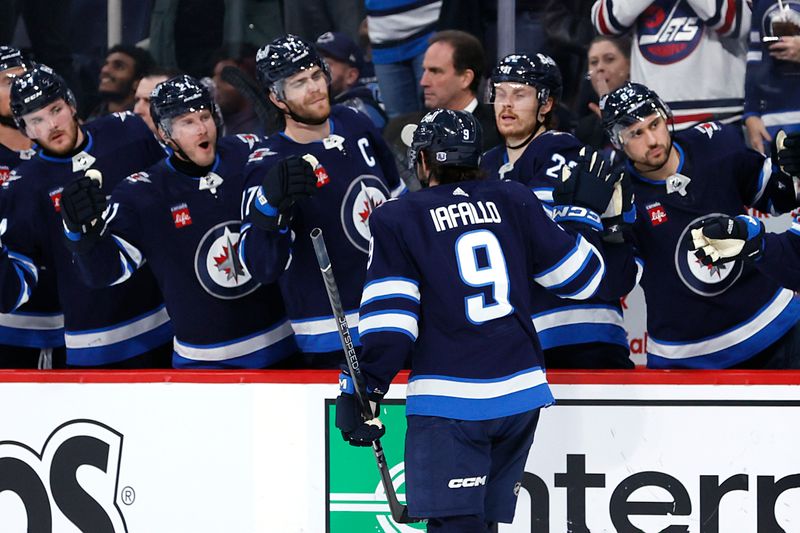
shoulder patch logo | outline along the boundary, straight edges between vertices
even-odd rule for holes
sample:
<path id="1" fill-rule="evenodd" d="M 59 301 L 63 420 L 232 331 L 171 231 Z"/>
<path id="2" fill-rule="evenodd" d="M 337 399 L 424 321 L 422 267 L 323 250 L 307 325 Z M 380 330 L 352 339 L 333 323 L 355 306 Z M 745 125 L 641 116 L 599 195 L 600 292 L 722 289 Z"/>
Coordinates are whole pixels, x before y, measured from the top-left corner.
<path id="1" fill-rule="evenodd" d="M 256 150 L 251 153 L 248 159 L 248 163 L 260 161 L 266 157 L 277 155 L 277 153 L 268 148 L 261 148 Z"/>
<path id="2" fill-rule="evenodd" d="M 149 178 L 149 174 L 145 172 L 137 172 L 125 178 L 128 182 L 133 183 L 138 183 L 142 182 L 147 183 L 151 183 L 151 180 Z"/>
<path id="3" fill-rule="evenodd" d="M 248 145 L 251 150 L 253 149 L 255 145 L 260 141 L 259 137 L 254 134 L 237 134 L 236 136 L 239 140 Z"/>
<path id="4" fill-rule="evenodd" d="M 707 135 L 710 140 L 713 137 L 714 133 L 721 130 L 720 125 L 715 123 L 710 122 L 706 122 L 697 125 L 693 128 L 698 131 Z"/>

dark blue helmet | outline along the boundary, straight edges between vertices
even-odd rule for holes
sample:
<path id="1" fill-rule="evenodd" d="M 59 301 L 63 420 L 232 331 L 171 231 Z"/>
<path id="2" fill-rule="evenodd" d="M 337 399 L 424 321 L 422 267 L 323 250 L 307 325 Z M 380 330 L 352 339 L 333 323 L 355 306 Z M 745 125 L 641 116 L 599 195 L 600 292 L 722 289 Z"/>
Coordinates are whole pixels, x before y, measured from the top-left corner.
<path id="1" fill-rule="evenodd" d="M 471 113 L 464 111 L 457 111 L 446 109 L 436 109 L 426 114 L 415 129 L 404 129 L 403 139 L 408 146 L 408 160 L 409 168 L 414 168 L 420 151 L 427 153 L 431 162 L 440 165 L 478 168 L 482 151 L 482 132 L 480 124 Z"/>
<path id="2" fill-rule="evenodd" d="M 490 81 L 490 101 L 494 101 L 494 85 L 498 83 L 509 82 L 524 84 L 538 88 L 537 97 L 540 106 L 544 105 L 550 96 L 557 102 L 561 99 L 563 85 L 561 73 L 555 61 L 550 57 L 541 53 L 530 56 L 522 54 L 512 54 L 503 58 L 494 69 Z"/>
<path id="3" fill-rule="evenodd" d="M 258 50 L 256 58 L 257 77 L 263 88 L 274 91 L 279 97 L 283 98 L 283 92 L 279 82 L 303 70 L 319 67 L 329 79 L 330 75 L 328 66 L 320 57 L 314 47 L 295 35 L 289 34 L 275 40 Z"/>
<path id="4" fill-rule="evenodd" d="M 222 127 L 219 110 L 208 88 L 198 80 L 188 75 L 180 75 L 160 83 L 155 87 L 150 96 L 150 112 L 154 123 L 160 127 L 170 136 L 172 119 L 187 113 L 199 111 L 205 109 L 209 110 L 213 116 L 218 130 Z"/>
<path id="5" fill-rule="evenodd" d="M 24 67 L 26 70 L 32 68 L 33 64 L 25 59 L 22 53 L 19 49 L 2 45 L 4 46 L 0 46 L 0 72 L 3 71 L 18 67 Z"/>
<path id="6" fill-rule="evenodd" d="M 73 94 L 62 77 L 57 74 L 49 67 L 45 65 L 39 64 L 15 79 L 11 87 L 10 96 L 10 106 L 15 123 L 21 131 L 25 131 L 23 116 L 36 111 L 59 99 L 63 99 L 66 103 L 75 108 L 76 102 Z"/>
<path id="7" fill-rule="evenodd" d="M 622 149 L 623 144 L 620 134 L 623 130 L 634 124 L 638 123 L 655 113 L 661 113 L 665 121 L 671 118 L 672 114 L 667 104 L 653 91 L 644 85 L 636 83 L 628 82 L 601 98 L 599 105 L 602 116 L 602 125 L 614 146 L 618 149 Z"/>

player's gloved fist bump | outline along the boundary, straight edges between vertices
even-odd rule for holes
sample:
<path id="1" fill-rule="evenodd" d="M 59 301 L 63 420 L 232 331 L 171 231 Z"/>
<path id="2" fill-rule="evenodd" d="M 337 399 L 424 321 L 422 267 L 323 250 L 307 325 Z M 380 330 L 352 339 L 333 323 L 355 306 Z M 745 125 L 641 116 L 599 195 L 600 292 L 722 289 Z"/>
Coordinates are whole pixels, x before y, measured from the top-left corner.
<path id="1" fill-rule="evenodd" d="M 572 169 L 568 164 L 562 167 L 561 179 L 557 183 L 554 190 L 554 203 L 558 205 L 573 205 L 587 208 L 597 213 L 605 213 L 613 194 L 616 176 L 612 175 L 601 155 L 597 152 L 582 148 L 576 166 Z"/>
<path id="2" fill-rule="evenodd" d="M 603 239 L 608 242 L 616 243 L 620 243 L 624 241 L 624 236 L 623 231 L 624 227 L 632 225 L 636 219 L 636 211 L 634 203 L 634 196 L 632 183 L 630 175 L 625 172 L 619 172 L 614 179 L 614 188 L 611 199 L 606 209 L 601 215 L 604 228 Z"/>
<path id="3" fill-rule="evenodd" d="M 380 439 L 385 433 L 385 427 L 377 416 L 369 421 L 364 419 L 362 408 L 354 392 L 352 381 L 349 375 L 342 373 L 339 380 L 341 392 L 336 401 L 336 426 L 342 433 L 343 439 L 354 446 L 371 446 L 374 441 Z M 378 413 L 380 401 L 382 395 L 373 394 L 369 397 L 373 413 Z"/>
<path id="4" fill-rule="evenodd" d="M 764 225 L 752 216 L 740 215 L 733 218 L 724 215 L 720 215 L 702 221 L 691 228 L 692 247 L 695 251 L 695 255 L 704 265 L 716 265 L 740 259 L 757 260 L 763 250 Z"/>
<path id="5" fill-rule="evenodd" d="M 774 152 L 775 162 L 784 173 L 796 178 L 800 178 L 800 132 L 796 132 L 787 134 L 784 130 L 780 130 L 775 136 Z"/>
<path id="6" fill-rule="evenodd" d="M 61 214 L 64 222 L 67 244 L 75 251 L 82 251 L 93 244 L 102 234 L 105 227 L 103 214 L 107 207 L 106 197 L 99 186 L 103 178 L 97 176 L 100 172 L 89 170 L 87 174 L 68 183 L 61 192 Z"/>
<path id="7" fill-rule="evenodd" d="M 263 180 L 261 187 L 253 201 L 251 212 L 252 222 L 258 227 L 272 231 L 282 229 L 288 224 L 288 216 L 290 209 L 296 200 L 310 196 L 316 192 L 316 186 L 317 178 L 309 163 L 296 156 L 290 156 L 270 168 Z"/>

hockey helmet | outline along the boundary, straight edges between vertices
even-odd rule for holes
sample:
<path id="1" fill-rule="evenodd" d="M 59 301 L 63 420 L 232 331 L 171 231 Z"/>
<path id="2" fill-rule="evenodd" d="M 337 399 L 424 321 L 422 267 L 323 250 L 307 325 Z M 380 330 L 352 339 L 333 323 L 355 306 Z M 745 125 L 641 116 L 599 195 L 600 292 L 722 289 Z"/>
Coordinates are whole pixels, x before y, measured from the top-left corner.
<path id="1" fill-rule="evenodd" d="M 39 64 L 15 79 L 12 85 L 10 95 L 10 106 L 15 123 L 20 131 L 25 131 L 24 115 L 37 111 L 58 99 L 62 99 L 72 107 L 76 109 L 76 102 L 73 94 L 62 77 L 57 74 L 49 67 L 45 65 Z"/>
<path id="2" fill-rule="evenodd" d="M 287 78 L 301 71 L 315 67 L 319 67 L 330 81 L 330 74 L 328 66 L 321 58 L 314 47 L 295 35 L 288 34 L 275 40 L 258 50 L 256 58 L 256 67 L 258 79 L 264 89 L 272 90 L 277 96 L 284 98 L 281 82 Z"/>
<path id="3" fill-rule="evenodd" d="M 482 150 L 482 132 L 480 124 L 471 113 L 464 111 L 457 111 L 446 109 L 437 109 L 427 113 L 417 125 L 409 124 L 404 128 L 401 136 L 404 142 L 408 147 L 408 164 L 410 169 L 414 168 L 419 153 L 424 151 L 430 155 L 432 161 L 439 165 L 467 167 L 478 167 Z"/>
<path id="4" fill-rule="evenodd" d="M 490 93 L 489 100 L 494 102 L 495 94 L 495 85 L 504 82 L 510 82 L 528 85 L 537 88 L 537 98 L 540 106 L 544 105 L 550 96 L 556 101 L 561 99 L 563 85 L 561 73 L 555 61 L 546 54 L 538 53 L 530 56 L 523 54 L 512 54 L 503 58 L 495 68 L 491 76 L 489 86 Z"/>
<path id="5" fill-rule="evenodd" d="M 655 92 L 644 85 L 637 83 L 629 82 L 602 97 L 599 104 L 602 116 L 602 125 L 615 148 L 622 149 L 624 143 L 621 137 L 622 131 L 631 126 L 644 120 L 655 113 L 660 113 L 666 122 L 671 118 L 672 114 L 668 106 Z"/>
<path id="6" fill-rule="evenodd" d="M 0 72 L 18 67 L 22 67 L 27 70 L 32 67 L 32 63 L 25 59 L 23 55 L 19 49 L 3 45 L 0 48 Z"/>
<path id="7" fill-rule="evenodd" d="M 203 83 L 188 75 L 180 75 L 160 83 L 155 87 L 150 96 L 150 111 L 153 122 L 163 129 L 167 135 L 171 135 L 172 119 L 190 112 L 195 112 L 205 109 L 211 112 L 216 126 L 219 131 L 222 126 L 219 109 L 209 90 Z"/>

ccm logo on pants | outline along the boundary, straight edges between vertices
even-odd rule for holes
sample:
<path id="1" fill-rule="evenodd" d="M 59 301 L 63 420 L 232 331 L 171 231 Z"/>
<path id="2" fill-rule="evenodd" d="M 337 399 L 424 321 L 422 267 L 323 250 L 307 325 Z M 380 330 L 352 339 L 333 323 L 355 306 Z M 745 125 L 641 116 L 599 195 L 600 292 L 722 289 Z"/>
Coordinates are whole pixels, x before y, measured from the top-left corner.
<path id="1" fill-rule="evenodd" d="M 486 484 L 486 476 L 482 476 L 480 477 L 456 478 L 449 480 L 448 487 L 452 489 L 465 488 L 469 488 L 474 487 L 481 486 Z"/>

